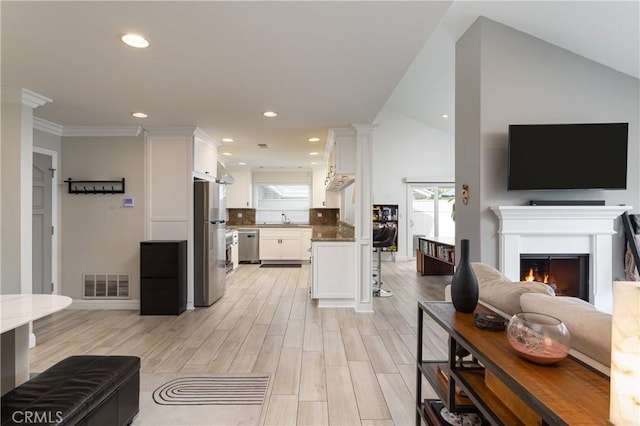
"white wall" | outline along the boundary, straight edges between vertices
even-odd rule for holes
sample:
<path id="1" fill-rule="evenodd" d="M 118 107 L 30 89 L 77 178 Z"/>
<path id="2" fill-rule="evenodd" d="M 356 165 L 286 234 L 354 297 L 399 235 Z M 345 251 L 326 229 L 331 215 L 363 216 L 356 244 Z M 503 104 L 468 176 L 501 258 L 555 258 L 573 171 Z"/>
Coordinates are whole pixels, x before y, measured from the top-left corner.
<path id="1" fill-rule="evenodd" d="M 407 252 L 407 241 L 412 240 L 412 236 L 408 235 L 407 222 L 407 185 L 404 181 L 405 178 L 417 178 L 426 182 L 441 178 L 454 176 L 454 141 L 451 135 L 384 107 L 374 121 L 379 126 L 373 134 L 373 204 L 399 204 L 398 259 L 410 257 Z"/>
<path id="2" fill-rule="evenodd" d="M 130 273 L 132 299 L 139 299 L 139 243 L 144 240 L 144 204 L 145 200 L 144 185 L 144 137 L 63 137 L 61 178 L 79 180 L 117 180 L 124 177 L 126 181 L 126 194 L 69 194 L 65 187 L 61 192 L 62 251 L 61 256 L 62 267 L 61 294 L 80 300 L 82 293 L 82 273 Z M 135 199 L 135 206 L 124 208 L 123 203 L 125 197 Z"/>
<path id="3" fill-rule="evenodd" d="M 639 80 L 508 27 L 485 18 L 479 18 L 456 44 L 456 181 L 459 186 L 466 182 L 470 187 L 469 205 L 463 207 L 458 199 L 456 206 L 457 239 L 471 238 L 471 259 L 497 266 L 497 242 L 498 220 L 488 208 L 499 205 L 525 205 L 531 199 L 564 200 L 604 200 L 610 205 L 624 204 L 633 206 L 635 212 L 640 211 L 639 136 L 640 115 Z M 507 191 L 507 126 L 512 123 L 577 123 L 581 122 L 629 122 L 628 190 L 619 191 Z M 620 225 L 614 240 L 614 278 L 623 278 L 622 266 L 623 232 Z M 577 158 L 575 166 L 580 167 Z"/>

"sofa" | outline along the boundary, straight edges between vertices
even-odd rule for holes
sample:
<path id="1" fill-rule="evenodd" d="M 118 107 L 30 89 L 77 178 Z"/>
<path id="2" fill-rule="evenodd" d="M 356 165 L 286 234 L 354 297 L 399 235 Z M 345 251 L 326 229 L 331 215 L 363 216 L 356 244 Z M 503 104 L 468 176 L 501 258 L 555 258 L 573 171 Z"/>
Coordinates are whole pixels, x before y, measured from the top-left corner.
<path id="1" fill-rule="evenodd" d="M 546 284 L 532 281 L 513 282 L 494 268 L 484 263 L 475 262 L 471 264 L 477 278 L 479 287 L 479 303 L 488 308 L 508 318 L 519 312 L 535 312 L 553 316 L 561 320 L 567 327 L 571 335 L 572 355 L 604 374 L 610 375 L 611 333 L 611 315 L 598 310 L 592 305 L 579 298 L 560 296 L 556 296 L 552 288 Z M 450 289 L 448 286 L 445 290 L 445 299 L 450 301 Z"/>

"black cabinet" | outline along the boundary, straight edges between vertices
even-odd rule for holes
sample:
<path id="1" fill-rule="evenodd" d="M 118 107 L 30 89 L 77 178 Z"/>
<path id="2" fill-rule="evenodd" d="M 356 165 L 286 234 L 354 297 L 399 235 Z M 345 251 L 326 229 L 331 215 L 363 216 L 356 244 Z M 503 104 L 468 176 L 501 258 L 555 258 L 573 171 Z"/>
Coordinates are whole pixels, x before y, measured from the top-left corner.
<path id="1" fill-rule="evenodd" d="M 140 315 L 178 315 L 186 310 L 187 286 L 187 240 L 174 241 L 164 240 L 140 242 Z"/>

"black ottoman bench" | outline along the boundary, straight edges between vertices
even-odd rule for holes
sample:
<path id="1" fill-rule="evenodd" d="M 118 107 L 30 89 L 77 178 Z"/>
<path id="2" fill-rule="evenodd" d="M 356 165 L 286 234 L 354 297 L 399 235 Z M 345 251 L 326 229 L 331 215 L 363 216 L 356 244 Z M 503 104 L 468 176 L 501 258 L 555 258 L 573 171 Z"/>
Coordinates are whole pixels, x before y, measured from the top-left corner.
<path id="1" fill-rule="evenodd" d="M 15 425 L 75 425 L 120 426 L 129 425 L 139 410 L 139 380 L 140 358 L 133 356 L 72 356 L 59 362 L 45 371 L 10 391 L 1 398 L 1 411 L 2 426 Z"/>

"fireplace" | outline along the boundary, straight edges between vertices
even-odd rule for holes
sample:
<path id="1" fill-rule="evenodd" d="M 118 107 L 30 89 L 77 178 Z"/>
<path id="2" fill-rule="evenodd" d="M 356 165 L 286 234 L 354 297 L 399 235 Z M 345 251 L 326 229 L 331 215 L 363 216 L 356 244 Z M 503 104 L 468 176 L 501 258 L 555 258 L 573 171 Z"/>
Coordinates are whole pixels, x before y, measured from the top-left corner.
<path id="1" fill-rule="evenodd" d="M 520 281 L 536 281 L 545 283 L 553 287 L 557 296 L 566 296 L 577 297 L 589 302 L 589 258 L 588 254 L 520 254 Z"/>
<path id="2" fill-rule="evenodd" d="M 612 312 L 613 254 L 613 236 L 616 232 L 615 221 L 623 212 L 632 208 L 628 206 L 597 206 L 499 206 L 491 208 L 499 220 L 498 238 L 499 242 L 499 269 L 508 278 L 515 281 L 520 280 L 520 256 L 541 253 L 563 256 L 577 253 L 589 256 L 584 262 L 588 265 L 587 279 L 588 287 L 586 300 L 600 310 L 606 312 Z"/>

